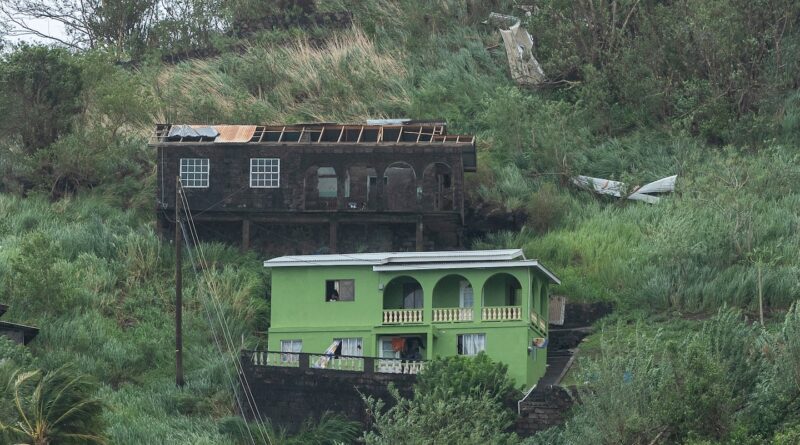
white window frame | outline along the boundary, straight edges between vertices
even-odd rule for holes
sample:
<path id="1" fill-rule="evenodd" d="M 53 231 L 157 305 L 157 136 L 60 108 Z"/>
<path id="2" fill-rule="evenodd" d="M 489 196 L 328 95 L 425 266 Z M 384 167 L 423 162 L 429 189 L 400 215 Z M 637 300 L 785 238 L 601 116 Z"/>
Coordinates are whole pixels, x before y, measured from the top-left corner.
<path id="1" fill-rule="evenodd" d="M 184 188 L 208 188 L 210 181 L 210 160 L 207 158 L 180 158 L 179 165 L 179 172 L 181 183 Z"/>
<path id="2" fill-rule="evenodd" d="M 363 337 L 355 337 L 353 338 L 335 338 L 334 341 L 340 341 L 341 347 L 341 355 L 346 356 L 352 356 L 363 357 Z"/>
<path id="3" fill-rule="evenodd" d="M 291 340 L 280 340 L 281 358 L 281 362 L 295 362 L 299 361 L 299 357 L 298 353 L 302 352 L 302 347 L 303 343 L 302 339 L 295 339 Z"/>
<path id="4" fill-rule="evenodd" d="M 458 336 L 461 340 L 462 350 L 460 351 L 460 355 L 469 356 L 475 356 L 480 352 L 486 350 L 486 333 L 471 333 L 469 334 L 459 334 Z"/>
<path id="5" fill-rule="evenodd" d="M 250 158 L 250 188 L 280 188 L 280 158 Z"/>

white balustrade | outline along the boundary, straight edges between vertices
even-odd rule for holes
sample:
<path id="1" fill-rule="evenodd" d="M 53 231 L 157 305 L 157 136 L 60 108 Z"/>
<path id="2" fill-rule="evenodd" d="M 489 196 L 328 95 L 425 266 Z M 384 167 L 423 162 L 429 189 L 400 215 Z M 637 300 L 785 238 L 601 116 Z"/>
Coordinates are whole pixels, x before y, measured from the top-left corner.
<path id="1" fill-rule="evenodd" d="M 390 309 L 383 311 L 383 324 L 398 324 L 419 323 L 423 322 L 423 309 Z"/>
<path id="2" fill-rule="evenodd" d="M 376 362 L 376 372 L 380 373 L 401 374 L 417 374 L 423 370 L 426 362 L 420 361 L 410 361 L 399 359 L 378 359 Z"/>
<path id="3" fill-rule="evenodd" d="M 531 319 L 531 323 L 535 326 L 539 328 L 542 332 L 546 332 L 547 328 L 547 323 L 540 315 L 533 311 L 530 314 Z"/>
<path id="4" fill-rule="evenodd" d="M 494 306 L 490 307 L 482 307 L 482 321 L 509 321 L 522 320 L 521 315 L 521 306 Z"/>
<path id="5" fill-rule="evenodd" d="M 473 308 L 433 308 L 433 322 L 454 322 L 473 321 Z"/>

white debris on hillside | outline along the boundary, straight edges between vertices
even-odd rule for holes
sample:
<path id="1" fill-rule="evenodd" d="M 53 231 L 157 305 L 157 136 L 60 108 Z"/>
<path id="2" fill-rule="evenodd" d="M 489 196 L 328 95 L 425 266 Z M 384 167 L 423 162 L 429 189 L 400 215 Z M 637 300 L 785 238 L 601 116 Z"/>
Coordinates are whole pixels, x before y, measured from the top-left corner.
<path id="1" fill-rule="evenodd" d="M 656 193 L 674 192 L 677 175 L 663 178 L 640 187 L 635 187 L 629 195 L 627 192 L 627 185 L 622 182 L 585 176 L 579 176 L 572 178 L 572 182 L 581 188 L 590 189 L 599 194 L 603 194 L 617 197 L 646 202 L 653 204 L 658 202 L 660 198 L 651 194 Z"/>
<path id="2" fill-rule="evenodd" d="M 533 55 L 533 40 L 531 36 L 525 29 L 520 27 L 520 20 L 513 16 L 491 13 L 487 22 L 499 27 L 506 51 L 512 78 L 521 86 L 536 86 L 545 81 L 545 75 L 539 63 Z"/>

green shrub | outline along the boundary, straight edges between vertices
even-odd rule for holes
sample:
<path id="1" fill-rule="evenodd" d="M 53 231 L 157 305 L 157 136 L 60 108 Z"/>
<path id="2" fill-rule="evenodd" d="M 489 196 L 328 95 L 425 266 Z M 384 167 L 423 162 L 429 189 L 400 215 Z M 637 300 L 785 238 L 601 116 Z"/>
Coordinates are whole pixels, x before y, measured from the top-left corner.
<path id="1" fill-rule="evenodd" d="M 418 376 L 417 381 L 414 387 L 415 397 L 429 397 L 446 400 L 452 397 L 465 396 L 478 397 L 485 394 L 492 400 L 502 403 L 519 400 L 521 393 L 515 386 L 513 379 L 507 375 L 507 365 L 494 362 L 483 352 L 474 357 L 455 356 L 436 359 L 427 364 L 424 370 Z"/>
<path id="2" fill-rule="evenodd" d="M 512 415 L 487 393 L 472 396 L 456 395 L 446 399 L 439 397 L 432 393 L 417 393 L 413 399 L 405 399 L 393 390 L 394 406 L 385 412 L 383 401 L 368 397 L 364 399 L 372 419 L 373 430 L 365 432 L 363 439 L 365 443 L 373 445 L 405 444 L 414 445 L 446 443 L 454 443 L 474 445 L 488 444 L 510 444 L 516 442 L 517 438 L 504 432 L 512 424 Z"/>

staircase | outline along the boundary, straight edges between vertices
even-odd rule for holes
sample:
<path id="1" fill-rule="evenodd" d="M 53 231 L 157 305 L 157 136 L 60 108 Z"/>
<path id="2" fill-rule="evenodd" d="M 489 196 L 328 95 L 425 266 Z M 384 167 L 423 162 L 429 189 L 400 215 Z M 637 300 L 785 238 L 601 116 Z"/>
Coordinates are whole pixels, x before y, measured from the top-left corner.
<path id="1" fill-rule="evenodd" d="M 565 308 L 563 323 L 559 326 L 551 323 L 549 332 L 547 368 L 545 374 L 540 380 L 538 385 L 559 385 L 574 361 L 574 356 L 577 351 L 582 340 L 592 332 L 592 323 L 610 313 L 613 308 L 607 303 L 584 304 L 567 303 Z"/>

